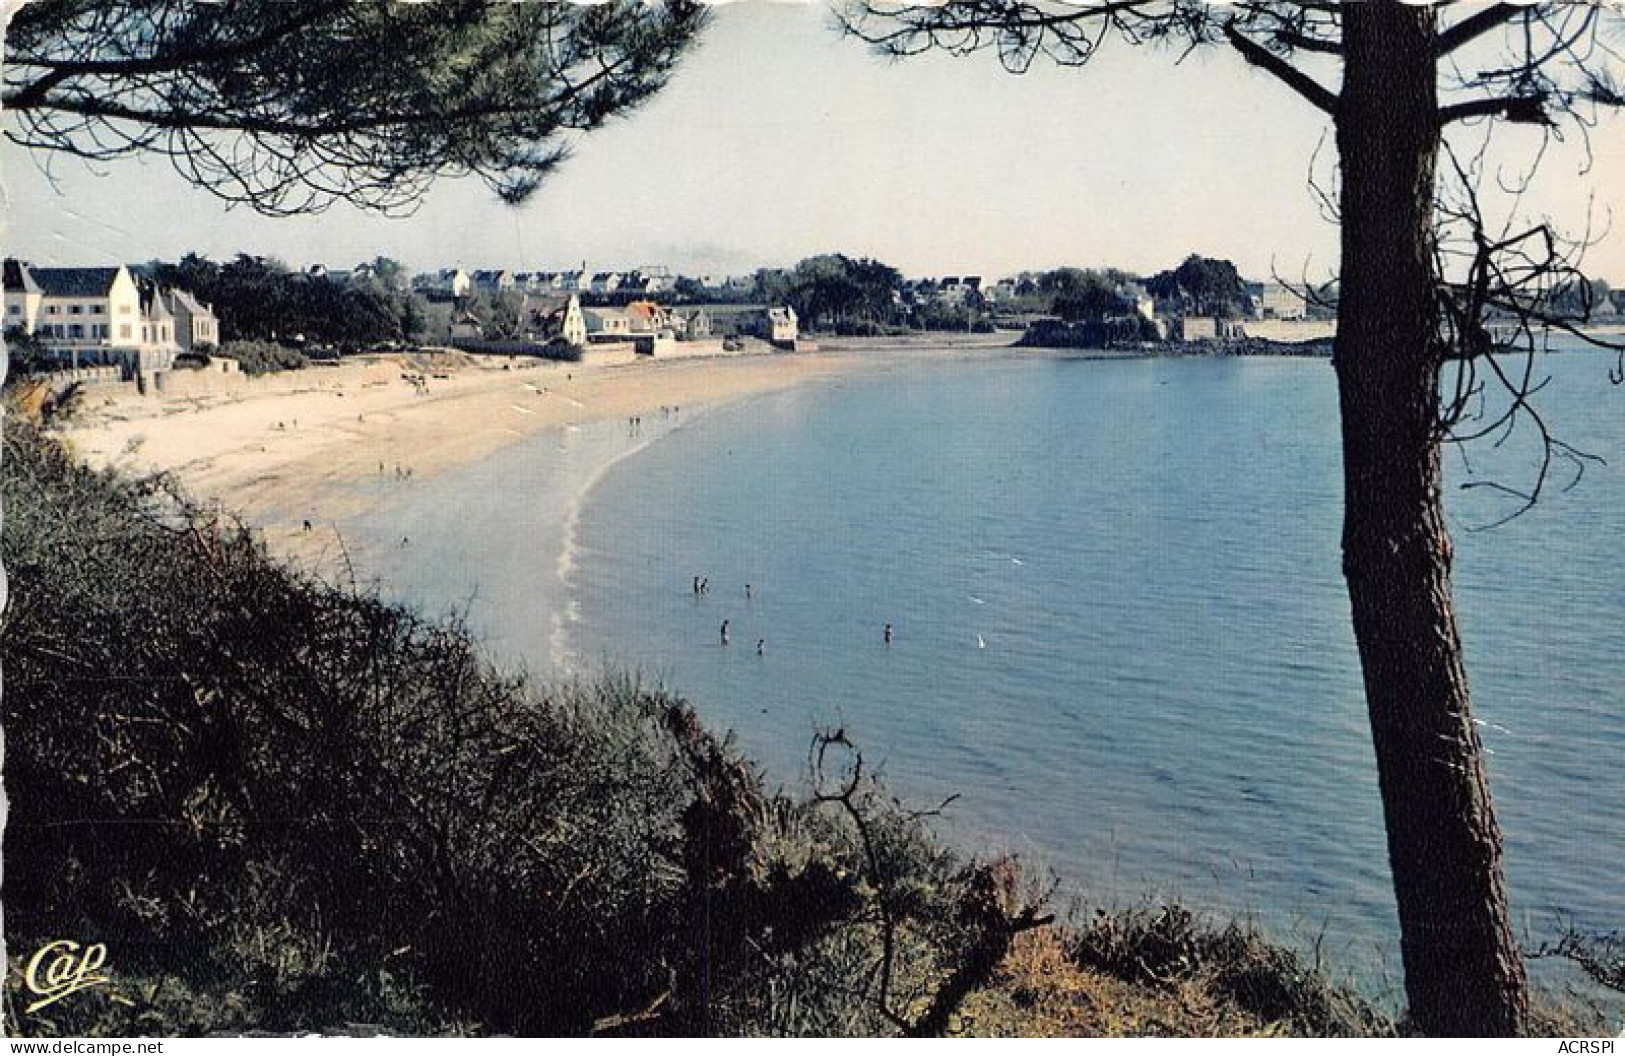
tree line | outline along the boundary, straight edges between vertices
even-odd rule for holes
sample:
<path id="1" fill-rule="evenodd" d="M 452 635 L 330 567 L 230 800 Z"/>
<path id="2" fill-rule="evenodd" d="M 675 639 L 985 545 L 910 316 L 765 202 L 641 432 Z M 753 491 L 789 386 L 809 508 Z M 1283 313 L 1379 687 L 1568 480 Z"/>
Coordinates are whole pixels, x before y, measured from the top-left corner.
<path id="1" fill-rule="evenodd" d="M 191 252 L 177 262 L 152 265 L 152 276 L 159 284 L 186 290 L 213 308 L 219 319 L 222 342 L 264 341 L 296 345 L 311 343 L 350 346 L 420 337 L 428 321 L 421 300 L 387 278 L 400 270 L 384 257 L 373 278 L 342 282 L 292 269 L 272 258 L 241 254 L 221 264 Z"/>

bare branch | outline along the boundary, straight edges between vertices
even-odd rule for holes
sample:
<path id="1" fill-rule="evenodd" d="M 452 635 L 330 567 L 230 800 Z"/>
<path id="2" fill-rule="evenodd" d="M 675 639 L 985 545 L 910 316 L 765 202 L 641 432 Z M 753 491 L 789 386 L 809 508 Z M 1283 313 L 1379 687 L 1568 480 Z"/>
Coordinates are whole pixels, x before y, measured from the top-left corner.
<path id="1" fill-rule="evenodd" d="M 1530 10 L 1529 5 L 1502 2 L 1491 5 L 1441 31 L 1436 38 L 1435 54 L 1441 56 L 1448 55 L 1481 36 L 1522 16 L 1527 17 Z"/>
<path id="2" fill-rule="evenodd" d="M 1442 107 L 1439 112 L 1438 123 L 1441 127 L 1457 121 L 1486 116 L 1496 117 L 1511 123 L 1553 126 L 1556 122 L 1548 110 L 1548 96 L 1538 95 L 1477 99 Z"/>
<path id="3" fill-rule="evenodd" d="M 522 201 L 567 154 L 569 133 L 591 130 L 637 106 L 662 88 L 710 16 L 691 0 L 644 4 L 623 0 L 597 5 L 490 4 L 480 0 L 442 0 L 436 6 L 344 3 L 333 0 L 245 0 L 226 8 L 177 0 L 109 0 L 98 5 L 35 3 L 20 10 L 9 27 L 4 103 L 15 114 L 4 135 L 42 158 L 60 154 L 99 162 L 142 153 L 165 154 L 182 175 L 230 202 L 242 202 L 269 216 L 321 211 L 338 200 L 389 213 L 409 212 L 437 176 L 477 175 L 505 201 Z"/>
<path id="4" fill-rule="evenodd" d="M 1324 113 L 1335 117 L 1337 106 L 1336 95 L 1280 56 L 1248 37 L 1237 28 L 1235 20 L 1224 23 L 1223 32 L 1226 38 L 1247 62 L 1268 72 Z"/>

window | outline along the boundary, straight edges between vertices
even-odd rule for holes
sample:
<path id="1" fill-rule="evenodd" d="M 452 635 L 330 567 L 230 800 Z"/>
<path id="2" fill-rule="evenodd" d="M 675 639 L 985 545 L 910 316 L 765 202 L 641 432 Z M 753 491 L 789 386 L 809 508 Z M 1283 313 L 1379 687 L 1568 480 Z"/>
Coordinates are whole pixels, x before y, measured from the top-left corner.
<path id="1" fill-rule="evenodd" d="M 48 305 L 45 310 L 47 315 L 54 315 L 59 314 L 60 310 L 58 305 Z"/>
<path id="2" fill-rule="evenodd" d="M 90 309 L 91 314 L 98 315 L 105 315 L 105 305 L 99 304 L 92 305 Z"/>
<path id="3" fill-rule="evenodd" d="M 75 315 L 79 315 L 83 313 L 83 306 L 77 304 L 69 306 L 69 314 Z"/>
<path id="4" fill-rule="evenodd" d="M 72 339 L 82 339 L 84 336 L 84 327 L 80 324 L 72 324 L 68 327 L 69 335 Z"/>
<path id="5" fill-rule="evenodd" d="M 8 308 L 8 315 L 16 316 L 21 314 L 21 307 L 17 305 L 10 305 Z"/>
<path id="6" fill-rule="evenodd" d="M 117 313 L 121 315 L 126 315 L 131 314 L 132 306 L 128 304 L 122 304 L 118 306 Z"/>
<path id="7" fill-rule="evenodd" d="M 119 328 L 120 333 L 119 335 L 121 339 L 129 340 L 132 335 L 132 328 L 130 324 L 121 324 Z"/>

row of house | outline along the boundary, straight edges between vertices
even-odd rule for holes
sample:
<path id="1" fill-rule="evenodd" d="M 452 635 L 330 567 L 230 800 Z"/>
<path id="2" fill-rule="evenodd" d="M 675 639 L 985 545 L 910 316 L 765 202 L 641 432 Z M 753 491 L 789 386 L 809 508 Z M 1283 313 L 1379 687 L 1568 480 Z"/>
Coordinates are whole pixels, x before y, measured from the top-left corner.
<path id="1" fill-rule="evenodd" d="M 560 341 L 576 347 L 605 343 L 636 342 L 653 339 L 692 341 L 752 335 L 780 345 L 793 345 L 798 336 L 798 321 L 793 309 L 727 305 L 669 307 L 650 300 L 634 300 L 622 307 L 583 307 L 578 294 L 521 293 L 519 307 L 519 339 L 534 342 Z M 486 335 L 478 320 L 465 311 L 454 320 L 452 339 L 483 340 Z"/>
<path id="2" fill-rule="evenodd" d="M 128 373 L 168 369 L 180 353 L 204 350 L 220 343 L 219 321 L 210 308 L 185 291 L 162 286 L 125 266 L 84 268 L 41 268 L 8 257 L 4 262 L 5 327 L 29 334 L 67 365 L 118 365 Z"/>
<path id="3" fill-rule="evenodd" d="M 584 311 L 588 341 L 613 341 L 668 333 L 678 340 L 702 340 L 718 337 L 754 336 L 780 346 L 793 346 L 799 336 L 799 318 L 792 307 L 759 307 L 726 305 L 667 307 L 647 301 L 633 301 L 623 308 L 589 308 Z"/>
<path id="4" fill-rule="evenodd" d="M 413 281 L 413 288 L 426 295 L 449 299 L 462 299 L 478 294 L 492 295 L 505 293 L 538 294 L 600 294 L 629 293 L 652 295 L 669 292 L 676 281 L 666 267 L 649 266 L 629 271 L 590 271 L 584 265 L 578 269 L 559 271 L 512 272 L 505 270 L 476 270 L 471 272 L 456 268 L 418 275 Z"/>

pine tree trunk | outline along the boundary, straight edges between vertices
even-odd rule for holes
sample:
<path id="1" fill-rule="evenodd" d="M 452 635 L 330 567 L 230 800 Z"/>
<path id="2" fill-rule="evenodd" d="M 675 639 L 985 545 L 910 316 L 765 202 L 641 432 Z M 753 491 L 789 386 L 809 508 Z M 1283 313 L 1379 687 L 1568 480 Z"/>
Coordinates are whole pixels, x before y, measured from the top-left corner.
<path id="1" fill-rule="evenodd" d="M 1434 331 L 1432 200 L 1438 146 L 1433 8 L 1380 1 L 1343 6 L 1345 76 L 1336 124 L 1341 163 L 1343 249 L 1335 363 L 1340 389 L 1345 479 L 1344 564 L 1373 734 L 1401 932 L 1407 998 L 1414 1025 L 1432 1036 L 1509 1035 L 1526 1027 L 1527 1001 L 1522 962 L 1511 932 L 1501 865 L 1501 844 L 1473 720 L 1452 598 L 1452 547 L 1442 512 L 1440 450 L 1436 430 L 1440 351 Z"/>

